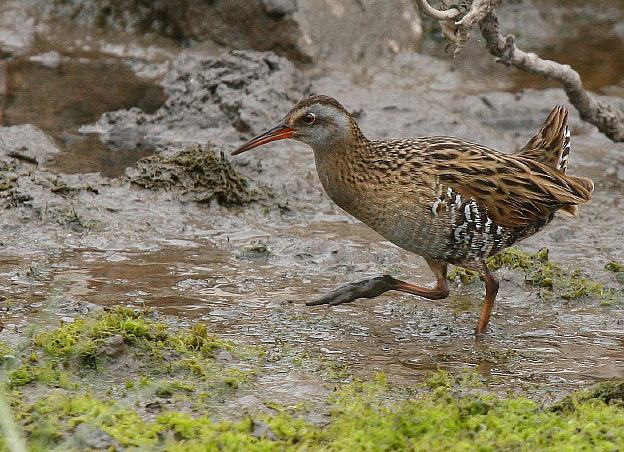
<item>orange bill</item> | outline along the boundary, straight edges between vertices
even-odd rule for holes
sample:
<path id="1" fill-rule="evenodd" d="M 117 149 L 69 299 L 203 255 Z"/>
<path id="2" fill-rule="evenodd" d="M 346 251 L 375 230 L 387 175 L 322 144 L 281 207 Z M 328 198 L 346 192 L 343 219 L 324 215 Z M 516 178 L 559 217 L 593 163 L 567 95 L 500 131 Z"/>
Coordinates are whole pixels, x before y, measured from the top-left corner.
<path id="1" fill-rule="evenodd" d="M 280 140 L 293 137 L 293 128 L 283 124 L 279 124 L 271 129 L 258 135 L 247 142 L 231 153 L 233 155 L 237 155 L 246 151 L 273 141 Z"/>

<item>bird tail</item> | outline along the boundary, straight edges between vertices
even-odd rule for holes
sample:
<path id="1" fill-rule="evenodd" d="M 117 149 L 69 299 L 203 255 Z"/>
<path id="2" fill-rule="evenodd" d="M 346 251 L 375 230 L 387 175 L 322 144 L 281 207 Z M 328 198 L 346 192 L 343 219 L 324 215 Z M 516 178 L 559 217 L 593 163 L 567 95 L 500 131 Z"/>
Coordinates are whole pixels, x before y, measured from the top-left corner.
<path id="1" fill-rule="evenodd" d="M 564 175 L 565 179 L 572 191 L 582 199 L 581 204 L 588 203 L 591 198 L 591 194 L 594 189 L 594 185 L 593 181 L 587 178 L 568 175 Z M 577 204 L 573 204 L 562 207 L 560 210 L 571 216 L 578 216 L 579 208 Z"/>
<path id="2" fill-rule="evenodd" d="M 567 166 L 570 149 L 570 130 L 568 124 L 568 110 L 562 106 L 556 106 L 551 112 L 540 129 L 516 155 L 542 163 L 555 168 L 565 173 Z"/>

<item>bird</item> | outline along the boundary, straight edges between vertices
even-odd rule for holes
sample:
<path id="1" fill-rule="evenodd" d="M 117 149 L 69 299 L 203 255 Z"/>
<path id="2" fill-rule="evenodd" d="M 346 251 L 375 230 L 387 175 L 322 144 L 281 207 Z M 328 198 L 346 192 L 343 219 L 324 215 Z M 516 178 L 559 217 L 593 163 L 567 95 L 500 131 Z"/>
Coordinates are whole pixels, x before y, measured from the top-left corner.
<path id="1" fill-rule="evenodd" d="M 558 211 L 576 217 L 580 205 L 589 203 L 594 186 L 590 179 L 566 174 L 571 140 L 567 108 L 557 105 L 547 117 L 540 129 L 524 147 L 511 155 L 474 142 L 447 136 L 426 136 L 411 138 L 372 140 L 365 137 L 352 114 L 335 99 L 324 95 L 314 95 L 298 102 L 278 124 L 241 145 L 231 155 L 237 155 L 276 140 L 293 139 L 311 146 L 321 186 L 335 204 L 397 246 L 424 258 L 436 279 L 434 287 L 421 287 L 386 274 L 346 284 L 306 303 L 311 306 L 345 304 L 361 298 L 374 298 L 390 290 L 404 292 L 436 301 L 449 296 L 448 265 L 454 265 L 478 272 L 485 285 L 485 295 L 475 332 L 478 337 L 486 332 L 500 284 L 486 264 L 487 258 L 536 233 L 550 223 Z"/>

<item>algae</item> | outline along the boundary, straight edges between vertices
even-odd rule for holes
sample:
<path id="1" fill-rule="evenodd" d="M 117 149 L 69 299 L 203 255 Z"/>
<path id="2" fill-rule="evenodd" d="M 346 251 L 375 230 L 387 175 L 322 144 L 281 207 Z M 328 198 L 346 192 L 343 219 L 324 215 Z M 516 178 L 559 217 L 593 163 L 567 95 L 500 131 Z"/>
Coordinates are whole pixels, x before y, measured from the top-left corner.
<path id="1" fill-rule="evenodd" d="M 558 405 L 546 407 L 522 396 L 499 397 L 488 391 L 480 376 L 468 373 L 454 374 L 439 370 L 414 388 L 396 388 L 381 373 L 370 379 L 334 383 L 334 390 L 323 402 L 329 416 L 327 422 L 320 424 L 307 419 L 307 413 L 319 409 L 305 404 L 290 408 L 267 402 L 261 411 L 240 410 L 234 418 L 224 418 L 220 410 L 211 407 L 224 407 L 223 391 L 241 391 L 232 387 L 229 379 L 243 380 L 243 385 L 254 384 L 255 372 L 271 372 L 257 366 L 264 353 L 211 335 L 204 324 L 178 330 L 152 317 L 150 313 L 118 308 L 35 334 L 21 366 L 13 370 L 6 389 L 16 421 L 23 431 L 30 450 L 132 449 L 173 451 L 218 450 L 230 451 L 317 450 L 338 451 L 353 450 L 617 450 L 624 447 L 623 381 L 613 381 L 570 396 Z M 115 378 L 121 367 L 137 366 L 139 362 L 127 359 L 133 355 L 143 360 L 142 375 L 124 373 Z M 241 359 L 237 366 L 217 362 L 215 357 L 224 350 Z M 119 344 L 118 336 L 124 339 L 122 352 L 101 353 L 113 344 Z M 69 374 L 72 385 L 60 386 L 55 372 Z M 202 375 L 190 371 L 187 365 L 191 359 Z M 4 439 L 0 437 L 0 450 L 8 450 Z M 203 378 L 211 368 L 214 372 L 209 379 Z M 72 368 L 77 359 L 84 366 Z"/>
<path id="2" fill-rule="evenodd" d="M 572 411 L 582 404 L 597 400 L 609 405 L 617 406 L 624 409 L 624 380 L 614 380 L 600 383 L 593 387 L 583 391 L 579 391 L 567 396 L 549 408 L 555 412 Z"/>
<path id="3" fill-rule="evenodd" d="M 172 155 L 158 154 L 144 158 L 138 161 L 135 167 L 127 170 L 126 177 L 133 185 L 152 190 L 173 190 L 178 191 L 188 199 L 200 203 L 209 203 L 214 199 L 219 203 L 227 206 L 244 204 L 266 197 L 268 192 L 264 189 L 252 188 L 248 180 L 236 171 L 221 151 L 218 156 L 213 148 L 196 145 L 187 148 Z"/>
<path id="4" fill-rule="evenodd" d="M 615 277 L 618 282 L 623 285 L 624 285 L 624 264 L 622 264 L 618 262 L 613 261 L 605 265 L 605 269 L 608 271 L 615 273 Z"/>
<path id="5" fill-rule="evenodd" d="M 607 297 L 613 292 L 605 287 L 603 283 L 590 279 L 577 269 L 571 271 L 550 260 L 548 254 L 548 249 L 544 248 L 533 254 L 512 247 L 506 249 L 494 256 L 488 258 L 486 262 L 490 270 L 494 271 L 503 267 L 524 272 L 524 282 L 529 285 L 540 289 L 539 293 L 540 297 L 549 299 L 555 297 L 571 300 L 591 296 L 603 299 Z M 459 267 L 455 267 L 449 273 L 449 280 L 459 280 L 465 284 L 470 284 L 478 278 L 478 273 Z"/>

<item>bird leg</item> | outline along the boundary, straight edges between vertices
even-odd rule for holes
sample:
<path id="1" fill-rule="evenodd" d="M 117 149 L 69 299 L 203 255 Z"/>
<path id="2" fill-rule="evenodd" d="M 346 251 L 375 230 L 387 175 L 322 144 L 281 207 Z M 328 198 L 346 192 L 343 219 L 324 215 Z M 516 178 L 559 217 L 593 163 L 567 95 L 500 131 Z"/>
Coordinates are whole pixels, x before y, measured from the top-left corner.
<path id="1" fill-rule="evenodd" d="M 436 277 L 436 285 L 432 288 L 421 287 L 401 280 L 396 279 L 389 275 L 385 275 L 366 279 L 357 282 L 345 284 L 315 300 L 311 301 L 305 304 L 310 306 L 325 305 L 336 305 L 348 303 L 360 298 L 374 298 L 390 290 L 395 290 L 420 296 L 429 299 L 434 300 L 446 298 L 449 293 L 448 284 L 446 278 L 447 268 L 446 264 L 440 262 L 426 260 Z"/>
<path id="2" fill-rule="evenodd" d="M 491 314 L 494 303 L 499 287 L 499 282 L 492 274 L 485 263 L 482 263 L 478 269 L 480 272 L 485 283 L 486 289 L 486 293 L 479 319 L 475 332 L 476 335 L 480 335 L 484 333 L 487 327 Z"/>

